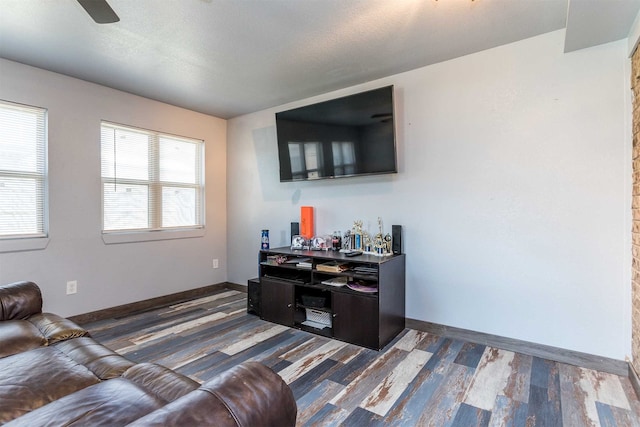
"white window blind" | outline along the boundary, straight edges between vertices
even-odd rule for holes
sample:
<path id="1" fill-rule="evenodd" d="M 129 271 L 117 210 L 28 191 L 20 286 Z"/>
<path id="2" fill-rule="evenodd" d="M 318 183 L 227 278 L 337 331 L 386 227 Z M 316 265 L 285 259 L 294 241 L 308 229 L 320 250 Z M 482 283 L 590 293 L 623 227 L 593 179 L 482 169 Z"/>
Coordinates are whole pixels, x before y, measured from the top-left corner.
<path id="1" fill-rule="evenodd" d="M 163 134 L 151 131 L 102 122 L 101 129 L 101 169 L 103 192 L 103 232 L 142 231 L 151 231 L 171 229 L 202 228 L 204 224 L 204 177 L 203 165 L 204 141 Z"/>
<path id="2" fill-rule="evenodd" d="M 46 213 L 46 109 L 0 101 L 0 239 L 47 237 Z"/>

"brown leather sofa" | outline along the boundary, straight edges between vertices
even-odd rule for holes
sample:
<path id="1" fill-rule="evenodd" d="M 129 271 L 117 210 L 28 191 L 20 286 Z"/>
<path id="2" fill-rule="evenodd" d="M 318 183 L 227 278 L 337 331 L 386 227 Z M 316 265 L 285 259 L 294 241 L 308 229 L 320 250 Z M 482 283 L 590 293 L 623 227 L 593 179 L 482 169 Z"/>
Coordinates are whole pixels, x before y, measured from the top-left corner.
<path id="1" fill-rule="evenodd" d="M 31 282 L 18 282 L 0 287 L 0 423 L 9 426 L 107 425 L 166 426 L 295 426 L 297 408 L 291 390 L 277 374 L 262 364 L 249 362 L 237 366 L 201 385 L 189 378 L 159 365 L 148 363 L 135 364 L 93 340 L 87 332 L 73 322 L 51 313 L 42 313 L 42 297 L 39 287 Z"/>

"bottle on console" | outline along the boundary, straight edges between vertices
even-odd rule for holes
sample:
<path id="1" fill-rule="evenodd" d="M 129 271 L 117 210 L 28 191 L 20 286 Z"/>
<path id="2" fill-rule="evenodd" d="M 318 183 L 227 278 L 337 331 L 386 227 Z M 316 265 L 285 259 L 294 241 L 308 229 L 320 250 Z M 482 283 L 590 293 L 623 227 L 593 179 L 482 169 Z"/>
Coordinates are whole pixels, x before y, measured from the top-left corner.
<path id="1" fill-rule="evenodd" d="M 335 251 L 339 251 L 342 246 L 341 239 L 342 241 L 340 231 L 334 231 L 332 238 L 332 249 Z"/>

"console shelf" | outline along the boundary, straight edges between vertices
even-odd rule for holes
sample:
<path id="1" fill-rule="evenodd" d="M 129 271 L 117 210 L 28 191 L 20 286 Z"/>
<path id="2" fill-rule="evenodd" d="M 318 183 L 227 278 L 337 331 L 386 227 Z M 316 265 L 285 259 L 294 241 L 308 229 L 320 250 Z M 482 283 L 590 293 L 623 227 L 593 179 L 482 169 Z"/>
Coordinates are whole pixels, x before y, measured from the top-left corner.
<path id="1" fill-rule="evenodd" d="M 378 350 L 390 342 L 405 326 L 405 254 L 382 257 L 367 255 L 348 257 L 339 252 L 294 250 L 286 247 L 259 251 L 259 270 L 261 319 Z M 349 286 L 338 286 L 321 283 L 333 279 L 348 282 Z M 349 268 L 343 272 L 340 268 Z"/>

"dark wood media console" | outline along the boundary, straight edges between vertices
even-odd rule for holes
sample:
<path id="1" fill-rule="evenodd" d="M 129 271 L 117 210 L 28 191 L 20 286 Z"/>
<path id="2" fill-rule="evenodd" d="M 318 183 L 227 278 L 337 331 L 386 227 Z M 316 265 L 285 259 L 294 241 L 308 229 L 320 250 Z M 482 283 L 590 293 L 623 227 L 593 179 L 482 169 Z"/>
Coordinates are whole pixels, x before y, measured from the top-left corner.
<path id="1" fill-rule="evenodd" d="M 378 350 L 390 342 L 405 326 L 405 254 L 382 257 L 367 255 L 348 257 L 340 252 L 295 250 L 286 247 L 259 251 L 259 267 L 261 319 L 300 329 L 358 345 Z M 377 292 L 369 293 L 353 290 L 346 286 L 335 286 L 321 283 L 332 279 L 353 282 L 372 287 L 377 286 Z M 318 264 L 347 264 L 349 271 L 319 271 Z M 300 261 L 307 262 L 307 266 L 298 265 Z"/>

